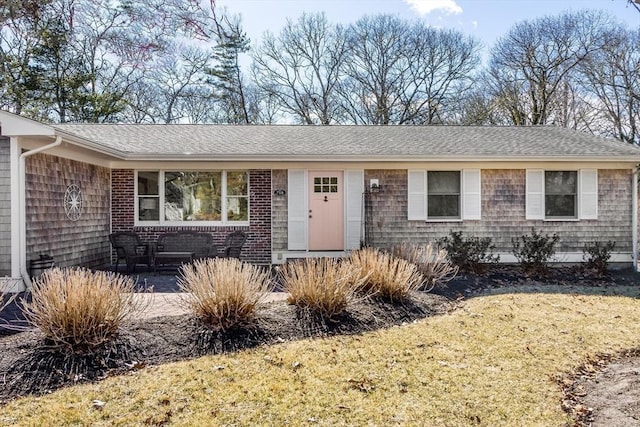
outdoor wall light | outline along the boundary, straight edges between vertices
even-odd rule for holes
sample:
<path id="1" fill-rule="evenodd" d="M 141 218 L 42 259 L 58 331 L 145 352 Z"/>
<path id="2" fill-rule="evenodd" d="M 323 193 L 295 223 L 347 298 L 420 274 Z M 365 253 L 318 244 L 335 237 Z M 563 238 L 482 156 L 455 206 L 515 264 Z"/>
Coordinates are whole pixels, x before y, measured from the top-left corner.
<path id="1" fill-rule="evenodd" d="M 370 179 L 370 183 L 369 181 L 370 187 L 370 191 L 373 192 L 378 192 L 380 189 L 379 180 L 377 179 Z"/>
<path id="2" fill-rule="evenodd" d="M 279 196 L 284 196 L 286 193 L 287 192 L 283 189 L 278 189 L 274 190 L 274 195 Z"/>

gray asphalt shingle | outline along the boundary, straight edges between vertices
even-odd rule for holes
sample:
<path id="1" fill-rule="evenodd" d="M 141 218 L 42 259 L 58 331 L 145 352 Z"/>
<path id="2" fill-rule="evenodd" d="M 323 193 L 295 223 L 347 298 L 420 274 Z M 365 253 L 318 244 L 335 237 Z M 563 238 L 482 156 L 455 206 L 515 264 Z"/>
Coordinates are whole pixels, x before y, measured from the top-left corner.
<path id="1" fill-rule="evenodd" d="M 628 159 L 634 157 L 640 158 L 640 148 L 615 140 L 567 129 L 549 126 L 511 127 L 452 126 L 348 126 L 244 125 L 209 125 L 97 124 L 66 124 L 53 126 L 59 131 L 79 137 L 120 153 L 124 158 L 151 157 L 155 156 L 180 158 L 197 155 L 225 158 L 297 158 L 303 157 L 312 158 L 403 159 L 458 158 L 462 159 L 485 158 L 516 158 L 533 157 L 552 158 L 595 157 Z"/>

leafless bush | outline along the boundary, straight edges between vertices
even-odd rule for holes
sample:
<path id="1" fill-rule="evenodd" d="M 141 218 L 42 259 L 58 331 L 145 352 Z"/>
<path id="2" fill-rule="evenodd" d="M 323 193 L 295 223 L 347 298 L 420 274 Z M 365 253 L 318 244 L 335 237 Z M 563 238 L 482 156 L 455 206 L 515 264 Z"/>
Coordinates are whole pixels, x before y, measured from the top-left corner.
<path id="1" fill-rule="evenodd" d="M 181 291 L 188 293 L 182 301 L 191 312 L 206 324 L 217 330 L 224 331 L 234 327 L 249 323 L 254 320 L 258 304 L 264 299 L 269 291 L 270 279 L 268 272 L 258 267 L 233 258 L 212 258 L 199 260 L 182 267 L 181 274 L 178 280 L 178 284 Z"/>
<path id="2" fill-rule="evenodd" d="M 350 262 L 355 270 L 359 270 L 363 283 L 360 287 L 360 291 L 391 302 L 405 300 L 412 291 L 420 289 L 424 280 L 416 265 L 405 260 L 372 248 L 364 248 L 351 253 Z"/>
<path id="3" fill-rule="evenodd" d="M 66 350 L 78 353 L 86 352 L 111 341 L 118 333 L 123 322 L 144 309 L 146 303 L 141 299 L 136 298 L 134 292 L 134 282 L 129 278 L 115 273 L 95 272 L 80 268 L 61 269 L 54 268 L 44 272 L 40 278 L 34 281 L 31 291 L 32 302 L 21 301 L 26 320 L 41 331 L 52 344 Z"/>
<path id="4" fill-rule="evenodd" d="M 333 258 L 310 258 L 300 261 L 287 263 L 279 273 L 283 283 L 285 291 L 289 293 L 287 302 L 301 308 L 309 309 L 312 313 L 324 319 L 333 319 L 345 311 L 350 301 L 354 298 L 356 290 L 361 284 L 359 269 L 355 269 L 348 263 L 339 261 Z"/>
<path id="5" fill-rule="evenodd" d="M 403 259 L 416 265 L 424 280 L 420 289 L 427 292 L 431 291 L 435 286 L 441 286 L 454 279 L 458 272 L 458 267 L 449 261 L 447 251 L 443 249 L 436 248 L 430 243 L 426 245 L 417 245 L 405 244 L 393 246 L 390 252 L 393 256 Z"/>

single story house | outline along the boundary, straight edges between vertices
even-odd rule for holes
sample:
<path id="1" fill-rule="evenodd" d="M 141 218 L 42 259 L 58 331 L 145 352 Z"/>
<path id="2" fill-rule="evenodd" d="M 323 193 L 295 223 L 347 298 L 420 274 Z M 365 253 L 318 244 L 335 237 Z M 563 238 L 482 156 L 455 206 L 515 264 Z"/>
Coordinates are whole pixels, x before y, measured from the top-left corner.
<path id="1" fill-rule="evenodd" d="M 585 243 L 610 240 L 616 243 L 613 261 L 637 265 L 637 166 L 640 162 L 640 148 L 617 141 L 558 127 L 359 126 L 86 124 L 45 124 L 0 111 L 0 277 L 6 276 L 16 290 L 29 285 L 28 270 L 31 261 L 47 253 L 60 266 L 80 265 L 95 268 L 111 264 L 112 254 L 108 238 L 111 231 L 136 231 L 145 241 L 154 242 L 161 232 L 189 230 L 211 233 L 219 243 L 233 230 L 244 230 L 249 236 L 242 253 L 243 260 L 262 264 L 281 263 L 290 258 L 344 254 L 365 244 L 383 248 L 398 243 L 426 243 L 459 229 L 468 236 L 491 237 L 503 262 L 513 261 L 511 239 L 530 232 L 532 228 L 560 235 L 557 261 L 580 262 Z"/>

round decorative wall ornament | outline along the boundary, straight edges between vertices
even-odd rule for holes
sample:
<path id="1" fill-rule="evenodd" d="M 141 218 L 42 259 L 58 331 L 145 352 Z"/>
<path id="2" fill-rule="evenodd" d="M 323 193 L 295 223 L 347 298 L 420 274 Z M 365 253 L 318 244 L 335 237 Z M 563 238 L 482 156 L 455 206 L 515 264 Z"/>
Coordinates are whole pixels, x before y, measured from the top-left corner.
<path id="1" fill-rule="evenodd" d="M 79 220 L 82 214 L 83 205 L 81 189 L 77 185 L 73 184 L 68 186 L 65 192 L 64 199 L 64 208 L 66 216 L 72 221 L 76 221 Z"/>

